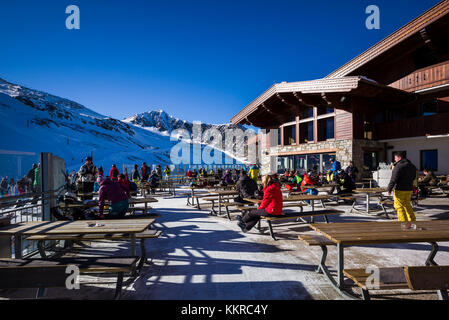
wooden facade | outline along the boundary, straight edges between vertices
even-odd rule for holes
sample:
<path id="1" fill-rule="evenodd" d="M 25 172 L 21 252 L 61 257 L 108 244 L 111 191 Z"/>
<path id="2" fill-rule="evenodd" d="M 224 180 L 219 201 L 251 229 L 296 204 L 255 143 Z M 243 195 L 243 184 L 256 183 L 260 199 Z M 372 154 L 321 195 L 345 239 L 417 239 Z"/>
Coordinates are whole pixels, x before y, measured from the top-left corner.
<path id="1" fill-rule="evenodd" d="M 380 142 L 371 147 L 369 141 L 376 142 L 380 140 L 397 139 L 434 135 L 449 135 L 449 0 L 444 0 L 388 37 L 324 78 L 308 81 L 275 84 L 243 109 L 230 120 L 234 124 L 248 124 L 264 129 L 280 129 L 280 146 L 297 147 L 286 151 L 278 151 L 274 155 L 281 156 L 289 154 L 311 154 L 310 145 L 323 143 L 323 124 L 326 118 L 333 117 L 334 121 L 333 125 L 334 131 L 332 141 L 350 140 L 360 145 L 360 141 L 367 141 L 364 147 L 352 147 L 354 152 L 366 152 L 379 150 Z M 304 140 L 304 135 L 309 133 L 303 129 L 307 123 L 313 124 L 313 141 Z M 327 108 L 333 108 L 333 114 L 322 112 Z M 351 154 L 360 159 L 366 155 Z M 316 152 L 324 152 L 320 144 Z M 308 112 L 312 107 L 313 115 Z"/>
<path id="2" fill-rule="evenodd" d="M 421 90 L 445 85 L 449 85 L 449 61 L 445 61 L 445 62 L 425 68 L 416 71 L 397 81 L 389 85 L 398 89 L 410 92 L 413 92 Z"/>

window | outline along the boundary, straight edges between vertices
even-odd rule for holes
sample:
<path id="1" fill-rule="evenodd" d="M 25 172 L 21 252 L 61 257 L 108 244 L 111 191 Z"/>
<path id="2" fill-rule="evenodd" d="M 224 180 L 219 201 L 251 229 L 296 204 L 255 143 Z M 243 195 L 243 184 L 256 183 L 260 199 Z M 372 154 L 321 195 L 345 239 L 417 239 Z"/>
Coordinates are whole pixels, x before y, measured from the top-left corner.
<path id="1" fill-rule="evenodd" d="M 372 126 L 371 122 L 367 121 L 364 121 L 364 139 L 372 140 L 372 135 L 373 133 Z"/>
<path id="2" fill-rule="evenodd" d="M 426 168 L 427 168 L 433 171 L 438 171 L 438 150 L 421 150 L 420 153 L 421 153 L 420 157 L 421 159 L 420 163 L 421 163 L 420 169 L 421 171 Z"/>
<path id="3" fill-rule="evenodd" d="M 421 104 L 420 108 L 420 112 L 422 116 L 428 116 L 437 114 L 437 109 L 438 105 L 436 101 L 434 100 L 430 100 L 432 101 L 426 101 L 422 103 Z"/>
<path id="4" fill-rule="evenodd" d="M 330 159 L 335 157 L 335 153 L 327 153 L 325 154 L 314 154 L 304 155 L 284 156 L 278 157 L 278 161 L 277 172 L 280 174 L 284 173 L 286 169 L 293 170 L 298 170 L 302 176 L 307 170 L 312 170 L 316 165 L 319 172 L 325 172 L 331 168 Z"/>
<path id="5" fill-rule="evenodd" d="M 280 146 L 282 144 L 281 141 L 281 132 L 282 128 L 277 130 L 278 132 L 278 144 L 276 145 Z"/>
<path id="6" fill-rule="evenodd" d="M 297 170 L 301 173 L 299 174 L 304 174 L 305 170 L 306 172 L 307 156 L 303 155 L 296 155 L 295 158 L 295 170 Z"/>
<path id="7" fill-rule="evenodd" d="M 305 108 L 301 108 L 300 113 L 300 119 L 305 119 L 314 117 L 314 112 L 312 107 L 303 107 Z"/>
<path id="8" fill-rule="evenodd" d="M 318 120 L 318 141 L 325 141 L 329 139 L 333 139 L 334 137 L 334 117 L 329 117 L 331 118 L 322 119 Z"/>
<path id="9" fill-rule="evenodd" d="M 314 140 L 314 130 L 313 121 L 311 121 L 309 122 L 301 123 L 300 126 L 300 143 L 304 143 L 313 142 Z"/>
<path id="10" fill-rule="evenodd" d="M 377 170 L 378 166 L 378 153 L 376 152 L 364 152 L 364 164 L 365 170 L 372 171 Z"/>
<path id="11" fill-rule="evenodd" d="M 293 126 L 288 126 L 284 127 L 284 145 L 292 145 L 296 144 L 296 125 L 291 125 Z"/>
<path id="12" fill-rule="evenodd" d="M 331 114 L 334 113 L 334 108 L 332 107 L 320 107 L 322 108 L 317 108 L 317 114 L 318 116 L 327 114 Z"/>

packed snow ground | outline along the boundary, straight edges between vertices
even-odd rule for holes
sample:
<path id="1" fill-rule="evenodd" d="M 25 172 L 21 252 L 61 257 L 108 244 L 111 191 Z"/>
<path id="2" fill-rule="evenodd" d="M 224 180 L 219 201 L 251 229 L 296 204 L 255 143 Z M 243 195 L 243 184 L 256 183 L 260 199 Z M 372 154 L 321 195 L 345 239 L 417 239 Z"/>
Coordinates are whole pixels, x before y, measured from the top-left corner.
<path id="1" fill-rule="evenodd" d="M 260 235 L 256 229 L 244 235 L 240 230 L 235 221 L 229 221 L 225 215 L 221 217 L 209 216 L 206 208 L 201 211 L 186 205 L 185 190 L 178 190 L 176 197 L 157 195 L 159 202 L 152 204 L 155 213 L 163 215 L 157 219 L 153 228 L 163 230 L 161 238 L 148 240 L 147 245 L 147 254 L 152 263 L 144 268 L 135 282 L 124 287 L 122 299 L 217 300 L 290 300 L 303 299 L 326 300 L 342 299 L 340 295 L 332 288 L 324 276 L 314 271 L 321 256 L 321 249 L 313 247 L 309 248 L 296 238 L 298 234 L 310 232 L 309 226 L 290 221 L 274 226 L 279 241 L 272 240 L 268 232 Z M 369 246 L 356 246 L 345 249 L 345 268 L 365 268 L 370 265 L 385 267 L 411 265 L 423 265 L 430 251 L 431 246 L 425 243 Z M 69 291 L 62 289 L 48 289 L 47 297 L 65 297 L 73 299 L 109 299 L 113 297 L 115 285 L 112 277 L 81 276 L 81 281 L 90 283 L 81 286 L 81 290 Z M 418 220 L 427 219 L 449 219 L 449 198 L 445 198 L 430 198 L 422 201 L 416 212 Z M 115 255 L 129 255 L 129 244 L 125 242 L 94 242 L 90 245 Z M 437 299 L 436 293 L 412 294 L 408 291 L 396 291 L 394 295 L 376 296 L 374 291 L 372 299 Z M 330 222 L 384 221 L 383 218 L 346 213 L 340 216 L 329 216 Z M 449 243 L 439 243 L 440 249 L 435 259 L 439 265 L 449 265 Z M 33 296 L 34 290 L 0 290 L 0 298 L 25 297 Z M 334 271 L 336 264 L 336 248 L 329 248 L 328 264 Z M 350 207 L 340 205 L 337 208 L 349 212 Z M 320 223 L 321 219 L 316 217 L 316 222 Z"/>

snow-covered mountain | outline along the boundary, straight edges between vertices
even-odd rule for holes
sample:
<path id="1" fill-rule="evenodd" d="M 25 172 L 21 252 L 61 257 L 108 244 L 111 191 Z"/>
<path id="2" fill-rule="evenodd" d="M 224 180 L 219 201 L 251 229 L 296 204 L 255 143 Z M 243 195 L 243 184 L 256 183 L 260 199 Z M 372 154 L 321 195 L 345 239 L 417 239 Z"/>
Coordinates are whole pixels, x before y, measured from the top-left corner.
<path id="1" fill-rule="evenodd" d="M 155 132 L 159 132 L 168 135 L 174 130 L 179 129 L 184 129 L 188 131 L 193 139 L 194 130 L 192 122 L 181 120 L 170 115 L 161 109 L 157 111 L 150 111 L 132 116 L 123 120 L 125 122 Z M 234 143 L 232 139 L 226 139 L 227 130 L 232 130 L 233 133 L 235 129 L 247 130 L 244 126 L 238 125 L 233 125 L 229 123 L 223 124 L 209 124 L 200 122 L 201 133 L 203 133 L 202 140 L 203 143 L 209 143 L 203 140 L 206 139 L 205 134 L 206 130 L 215 129 L 221 134 L 222 140 L 220 150 L 233 150 Z M 242 144 L 238 150 L 234 149 L 235 154 L 241 154 L 245 152 L 242 148 L 245 146 Z"/>
<path id="2" fill-rule="evenodd" d="M 169 133 L 176 129 L 185 129 L 192 133 L 193 123 L 183 120 L 174 117 L 162 110 L 156 111 L 151 111 L 135 115 L 131 117 L 122 120 L 127 123 L 131 123 L 138 126 L 145 128 L 153 128 L 161 132 Z M 224 137 L 226 129 L 245 129 L 242 125 L 222 124 L 209 124 L 201 123 L 201 127 L 202 131 L 212 128 L 217 128 Z"/>
<path id="3" fill-rule="evenodd" d="M 67 168 L 78 170 L 83 159 L 92 152 L 95 164 L 109 170 L 112 164 L 129 166 L 135 163 L 140 164 L 145 161 L 149 164 L 171 164 L 170 150 L 178 141 L 170 141 L 168 134 L 174 128 L 182 127 L 183 122 L 187 127 L 189 123 L 179 120 L 175 121 L 163 111 L 157 112 L 160 116 L 151 129 L 127 119 L 123 121 L 104 116 L 78 103 L 43 92 L 31 89 L 8 82 L 0 78 L 0 115 L 3 122 L 0 128 L 0 176 L 11 171 L 10 167 L 18 166 L 3 154 L 15 151 L 19 154 L 23 152 L 50 152 L 65 159 Z M 30 162 L 36 162 L 36 157 L 24 156 L 21 160 L 21 166 L 25 167 L 27 172 Z M 13 172 L 10 176 L 18 176 Z"/>

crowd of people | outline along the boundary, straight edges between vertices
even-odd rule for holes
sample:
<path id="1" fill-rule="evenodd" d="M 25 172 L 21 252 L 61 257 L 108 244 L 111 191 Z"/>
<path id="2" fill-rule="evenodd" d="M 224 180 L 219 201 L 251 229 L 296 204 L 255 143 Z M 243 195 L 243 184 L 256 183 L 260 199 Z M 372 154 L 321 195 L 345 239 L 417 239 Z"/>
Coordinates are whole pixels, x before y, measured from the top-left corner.
<path id="1" fill-rule="evenodd" d="M 167 179 L 171 173 L 170 167 L 166 166 L 163 172 L 159 164 L 152 171 L 145 161 L 140 168 L 138 164 L 134 165 L 131 174 L 128 174 L 126 167 L 122 173 L 114 163 L 109 171 L 109 175 L 105 175 L 103 167 L 98 168 L 94 165 L 92 157 L 88 156 L 78 172 L 74 171 L 68 177 L 70 185 L 74 185 L 81 200 L 91 200 L 93 197 L 93 192 L 98 192 L 99 200 L 99 214 L 100 218 L 104 217 L 104 207 L 105 201 L 109 201 L 110 205 L 109 216 L 118 218 L 124 216 L 129 207 L 129 200 L 134 193 L 135 195 L 141 184 L 148 183 L 152 194 L 153 194 L 164 174 Z"/>
<path id="2" fill-rule="evenodd" d="M 334 194 L 335 190 L 337 190 L 337 194 L 351 193 L 355 188 L 355 183 L 359 172 L 357 166 L 356 168 L 351 160 L 350 164 L 342 171 L 341 163 L 335 159 L 330 159 L 331 168 L 325 173 L 318 173 L 318 165 L 314 165 L 313 168 L 301 174 L 299 170 L 294 171 L 288 169 L 280 179 L 285 185 L 286 188 L 291 191 L 299 191 L 311 194 L 317 194 L 316 190 L 309 187 L 313 186 L 328 185 L 332 185 L 329 194 Z"/>
<path id="3" fill-rule="evenodd" d="M 28 193 L 35 193 L 41 191 L 41 173 L 40 164 L 35 163 L 26 175 L 16 181 L 14 178 L 3 177 L 0 182 L 0 197 L 4 197 L 22 195 Z"/>

